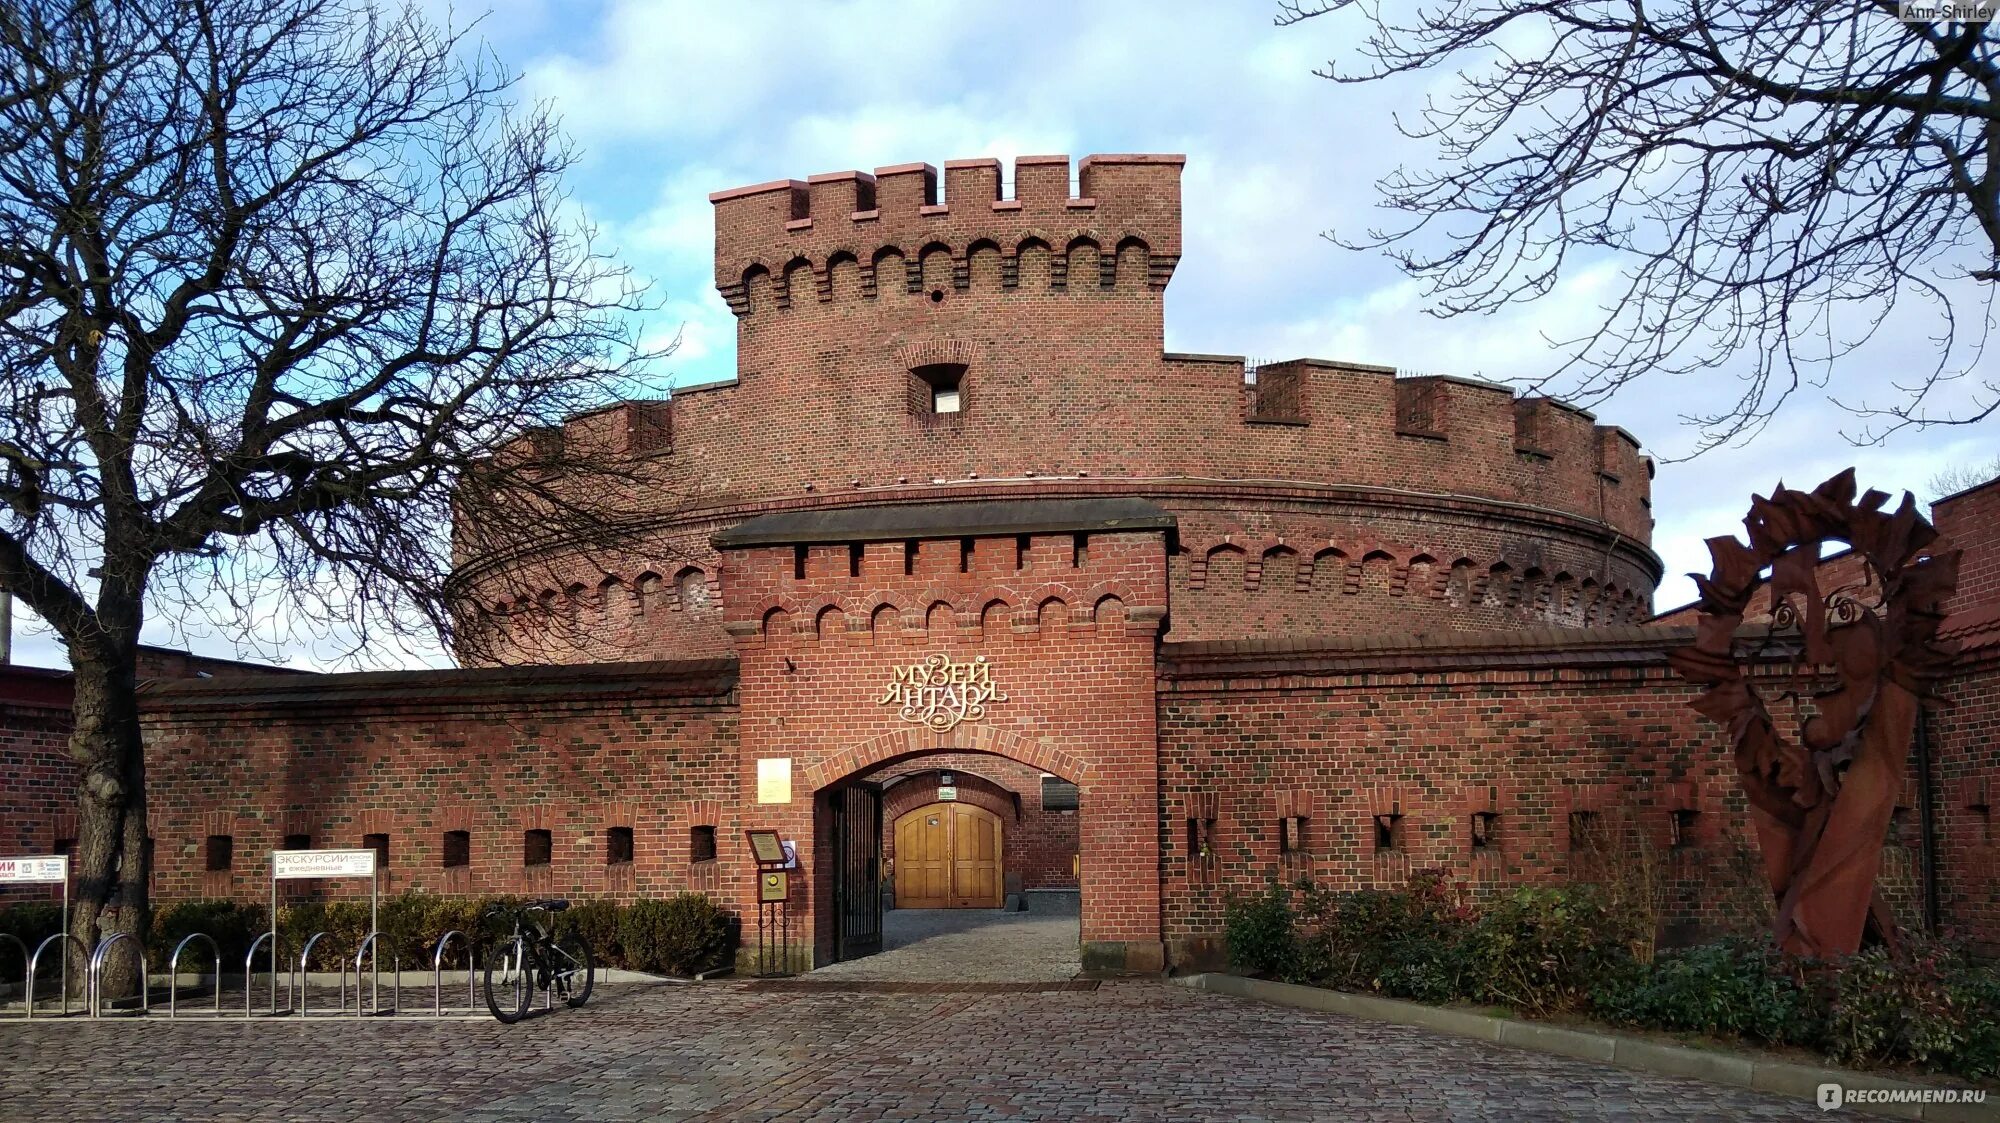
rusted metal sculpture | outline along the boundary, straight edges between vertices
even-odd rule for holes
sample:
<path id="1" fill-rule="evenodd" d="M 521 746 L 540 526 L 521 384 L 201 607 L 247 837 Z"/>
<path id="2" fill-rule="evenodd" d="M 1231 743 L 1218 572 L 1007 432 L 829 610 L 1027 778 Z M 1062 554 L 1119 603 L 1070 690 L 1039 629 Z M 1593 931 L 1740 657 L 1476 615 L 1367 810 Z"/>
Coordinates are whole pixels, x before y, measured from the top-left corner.
<path id="1" fill-rule="evenodd" d="M 1951 660 L 1956 647 L 1935 640 L 1943 605 L 1955 589 L 1959 554 L 1942 541 L 1907 493 L 1893 515 L 1880 510 L 1889 497 L 1871 489 L 1857 501 L 1854 473 L 1850 468 L 1808 493 L 1779 486 L 1771 498 L 1754 497 L 1746 522 L 1749 545 L 1723 535 L 1706 541 L 1715 565 L 1708 579 L 1693 575 L 1700 593 L 1697 641 L 1671 654 L 1671 664 L 1686 680 L 1706 688 L 1692 707 L 1728 730 L 1777 907 L 1774 937 L 1784 951 L 1819 959 L 1852 955 L 1868 936 L 1895 944 L 1895 924 L 1875 885 L 1886 830 L 1906 775 L 1906 763 L 1919 705 Z M 1795 653 L 1783 698 L 1800 716 L 1796 742 L 1780 733 L 1767 704 L 1736 655 L 1739 640 L 1788 647 Z M 1869 567 L 1863 586 L 1820 591 L 1821 544 L 1831 541 L 1852 545 Z M 1743 627 L 1754 594 L 1768 582 L 1772 615 L 1768 627 Z"/>

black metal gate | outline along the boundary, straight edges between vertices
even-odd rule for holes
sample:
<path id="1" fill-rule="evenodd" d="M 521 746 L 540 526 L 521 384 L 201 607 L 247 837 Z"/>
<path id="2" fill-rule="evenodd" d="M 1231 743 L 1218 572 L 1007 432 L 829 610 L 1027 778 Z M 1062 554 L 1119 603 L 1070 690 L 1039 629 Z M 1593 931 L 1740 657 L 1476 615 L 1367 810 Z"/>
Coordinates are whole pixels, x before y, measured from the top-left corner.
<path id="1" fill-rule="evenodd" d="M 880 865 L 882 821 L 881 789 L 873 785 L 854 784 L 830 794 L 833 823 L 833 903 L 836 919 L 835 960 L 842 961 L 873 954 L 882 949 L 882 911 Z"/>

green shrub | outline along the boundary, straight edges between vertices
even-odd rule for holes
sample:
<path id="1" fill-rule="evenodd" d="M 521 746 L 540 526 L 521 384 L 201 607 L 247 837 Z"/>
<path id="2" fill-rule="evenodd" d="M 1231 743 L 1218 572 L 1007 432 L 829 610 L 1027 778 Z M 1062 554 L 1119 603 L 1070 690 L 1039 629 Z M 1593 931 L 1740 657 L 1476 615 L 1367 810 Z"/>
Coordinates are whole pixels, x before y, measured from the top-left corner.
<path id="1" fill-rule="evenodd" d="M 1447 1002 L 1469 997 L 1469 938 L 1475 913 L 1462 887 L 1451 884 L 1439 871 L 1421 871 L 1402 890 L 1366 890 L 1337 894 L 1309 889 L 1302 894 L 1300 980 L 1378 992 L 1419 1001 Z"/>
<path id="2" fill-rule="evenodd" d="M 1610 910 L 1597 892 L 1585 885 L 1559 888 L 1520 888 L 1488 902 L 1473 925 L 1466 951 L 1475 1000 L 1505 1005 L 1535 1016 L 1579 1009 L 1597 986 L 1616 975 L 1630 959 L 1631 926 Z"/>
<path id="3" fill-rule="evenodd" d="M 598 965 L 626 966 L 620 936 L 620 917 L 624 909 L 615 902 L 603 900 L 577 902 L 568 910 L 558 916 L 558 932 L 578 931 L 588 943 Z"/>
<path id="4" fill-rule="evenodd" d="M 31 955 L 46 938 L 63 930 L 61 905 L 53 902 L 27 902 L 0 909 L 0 933 L 19 939 Z M 26 965 L 23 955 L 11 940 L 0 939 L 0 982 L 20 983 Z M 43 974 L 51 970 L 47 965 L 56 960 L 56 951 L 52 949 L 43 958 Z"/>
<path id="5" fill-rule="evenodd" d="M 1229 899 L 1225 912 L 1225 934 L 1231 967 L 1256 975 L 1279 978 L 1294 978 L 1298 954 L 1293 912 L 1288 891 L 1274 881 L 1263 894 L 1246 900 Z"/>
<path id="6" fill-rule="evenodd" d="M 1815 993 L 1802 983 L 1798 969 L 1767 944 L 1738 937 L 1715 944 L 1662 953 L 1649 967 L 1634 964 L 1600 981 L 1590 1001 L 1595 1014 L 1616 1023 L 1680 1031 L 1738 1035 L 1768 1043 L 1816 1044 L 1822 1035 L 1823 1014 Z"/>
<path id="7" fill-rule="evenodd" d="M 246 953 L 257 936 L 268 930 L 265 906 L 222 900 L 187 900 L 164 905 L 154 912 L 149 952 L 155 966 L 164 969 L 175 948 L 189 935 L 201 932 L 212 939 L 220 956 L 222 972 L 241 971 Z M 215 962 L 206 945 L 197 940 L 182 953 L 181 969 L 206 973 Z"/>
<path id="8" fill-rule="evenodd" d="M 1994 1009 L 2000 1009 L 2000 981 L 1991 970 L 1975 967 L 1953 952 L 1924 941 L 1914 941 L 1899 958 L 1882 947 L 1867 948 L 1840 966 L 1833 978 L 1824 1045 L 1830 1058 L 1843 1063 L 1908 1063 L 1970 1077 L 1990 1076 L 2000 1070 L 2000 1032 L 1992 1024 Z"/>
<path id="9" fill-rule="evenodd" d="M 627 966 L 638 970 L 688 975 L 722 966 L 735 948 L 730 917 L 702 893 L 684 892 L 666 900 L 640 901 L 626 908 L 619 922 L 619 940 Z"/>

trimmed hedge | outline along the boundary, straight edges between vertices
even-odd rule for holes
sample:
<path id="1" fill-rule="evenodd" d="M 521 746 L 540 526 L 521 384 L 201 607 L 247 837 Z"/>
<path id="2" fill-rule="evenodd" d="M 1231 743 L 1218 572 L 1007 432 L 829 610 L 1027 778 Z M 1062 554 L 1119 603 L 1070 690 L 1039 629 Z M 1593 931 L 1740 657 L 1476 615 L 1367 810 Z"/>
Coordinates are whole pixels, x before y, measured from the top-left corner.
<path id="1" fill-rule="evenodd" d="M 1630 950 L 1646 943 L 1593 887 L 1523 888 L 1478 902 L 1434 870 L 1415 875 L 1405 889 L 1332 893 L 1302 882 L 1291 890 L 1273 883 L 1261 896 L 1229 902 L 1225 925 L 1231 962 L 1238 970 L 1297 983 L 1372 992 L 1434 1004 L 1458 1002 L 1505 1006 L 1530 1016 L 1580 1012 L 1617 1025 L 1699 1033 L 1812 1049 L 1841 1064 L 1910 1065 L 1972 1079 L 2000 1077 L 2000 974 L 1939 945 L 1913 939 L 1898 958 L 1879 946 L 1834 964 L 1794 960 L 1753 941 L 1739 939 L 1661 954 L 1644 963 Z"/>
<path id="2" fill-rule="evenodd" d="M 585 935 L 600 966 L 686 973 L 722 966 L 732 958 L 737 941 L 734 918 L 701 893 L 683 893 L 669 898 L 624 904 L 603 900 L 579 901 L 555 917 L 558 931 L 577 930 Z M 406 970 L 431 968 L 437 938 L 455 929 L 476 941 L 494 933 L 481 933 L 478 920 L 492 904 L 517 904 L 522 898 L 507 896 L 459 897 L 414 892 L 383 899 L 378 910 L 384 968 L 397 955 Z M 270 928 L 265 905 L 217 900 L 187 900 L 164 905 L 155 911 L 147 948 L 155 970 L 163 970 L 174 947 L 190 933 L 201 932 L 216 940 L 225 973 L 241 972 L 248 947 Z M 310 901 L 279 907 L 278 928 L 285 966 L 292 966 L 308 938 L 322 930 L 329 934 L 315 946 L 310 969 L 336 971 L 343 959 L 351 961 L 369 928 L 369 907 L 366 901 Z M 35 903 L 0 909 L 0 931 L 19 936 L 30 948 L 62 927 L 58 905 Z M 0 980 L 18 980 L 24 966 L 10 941 L 0 940 Z M 214 963 L 205 944 L 198 942 L 183 953 L 182 969 L 207 972 Z M 453 940 L 443 961 L 448 970 L 466 967 L 467 941 Z"/>

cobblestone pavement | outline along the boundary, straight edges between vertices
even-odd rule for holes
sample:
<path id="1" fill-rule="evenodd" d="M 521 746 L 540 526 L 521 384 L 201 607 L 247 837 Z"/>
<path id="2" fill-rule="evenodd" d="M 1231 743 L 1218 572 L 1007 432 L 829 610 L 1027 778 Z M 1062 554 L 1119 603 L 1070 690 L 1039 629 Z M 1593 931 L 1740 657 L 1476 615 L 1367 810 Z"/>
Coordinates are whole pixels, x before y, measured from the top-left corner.
<path id="1" fill-rule="evenodd" d="M 1109 983 L 1094 992 L 905 995 L 760 991 L 746 984 L 608 986 L 581 1012 L 563 1009 L 510 1028 L 491 1021 L 166 1022 L 162 1019 L 0 1023 L 0 1120 L 63 1123 L 88 1120 L 501 1121 L 684 1119 L 713 1120 L 1233 1120 L 1820 1119 L 1813 1105 L 1428 1034 L 1422 1031 L 1270 1006 L 1151 982 Z"/>
<path id="2" fill-rule="evenodd" d="M 884 951 L 874 955 L 811 971 L 810 979 L 999 982 L 1052 981 L 1074 978 L 1080 971 L 1078 898 L 1073 894 L 1029 894 L 1030 911 L 925 909 L 888 911 L 884 915 Z"/>

